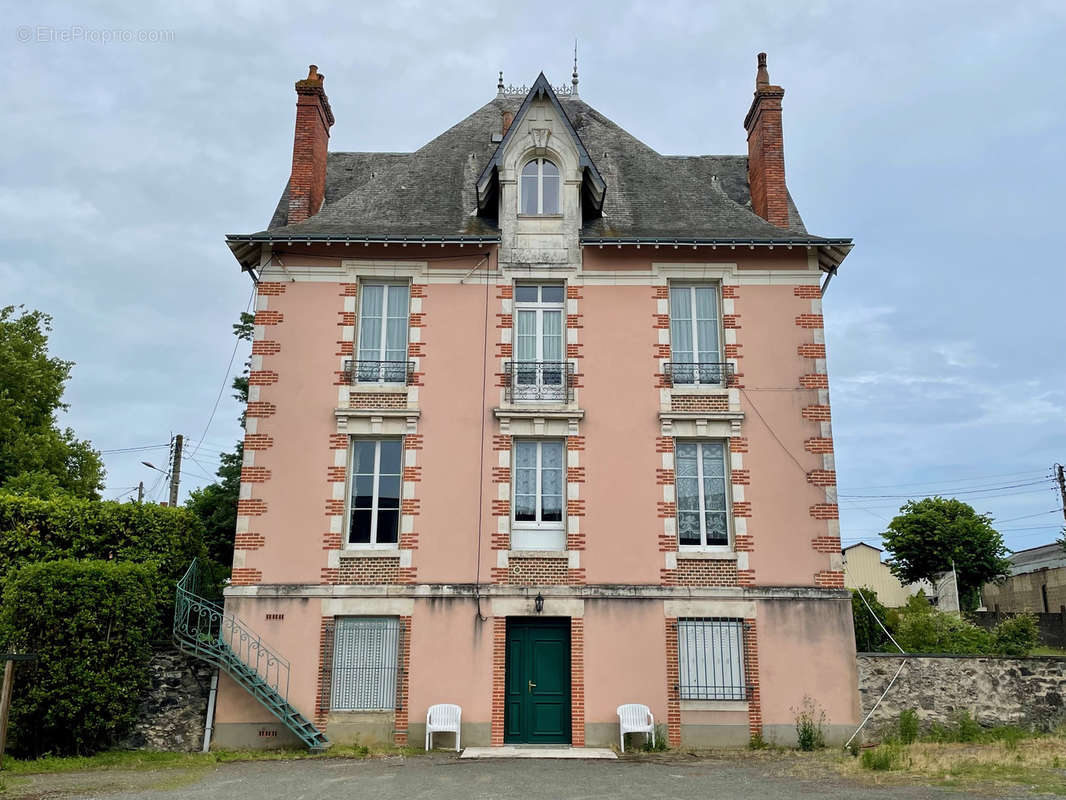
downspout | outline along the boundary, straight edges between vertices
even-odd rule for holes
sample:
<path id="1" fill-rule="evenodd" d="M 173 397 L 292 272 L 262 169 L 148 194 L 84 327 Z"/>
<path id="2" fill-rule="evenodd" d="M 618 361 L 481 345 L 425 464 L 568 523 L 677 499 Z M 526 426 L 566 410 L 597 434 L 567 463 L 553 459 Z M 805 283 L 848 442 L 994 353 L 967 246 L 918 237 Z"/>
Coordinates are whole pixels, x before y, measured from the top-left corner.
<path id="1" fill-rule="evenodd" d="M 203 747 L 201 751 L 205 753 L 209 752 L 213 729 L 218 680 L 218 670 L 216 669 L 212 676 L 211 681 L 208 702 Z"/>

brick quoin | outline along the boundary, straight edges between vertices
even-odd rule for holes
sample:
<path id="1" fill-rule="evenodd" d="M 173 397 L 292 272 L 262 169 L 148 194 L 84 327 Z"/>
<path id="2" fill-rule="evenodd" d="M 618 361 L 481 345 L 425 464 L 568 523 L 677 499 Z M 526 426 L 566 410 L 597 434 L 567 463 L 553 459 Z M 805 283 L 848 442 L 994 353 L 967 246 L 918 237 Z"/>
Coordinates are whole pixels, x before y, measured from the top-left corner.
<path id="1" fill-rule="evenodd" d="M 322 535 L 322 550 L 336 550 L 342 548 L 342 541 L 340 533 L 327 532 Z"/>
<path id="2" fill-rule="evenodd" d="M 571 669 L 571 705 L 572 747 L 585 747 L 584 652 L 584 633 L 583 618 L 572 617 L 570 621 L 571 629 L 570 665 Z"/>
<path id="3" fill-rule="evenodd" d="M 840 571 L 835 571 L 823 570 L 815 574 L 815 585 L 822 588 L 844 588 L 844 573 Z"/>
<path id="4" fill-rule="evenodd" d="M 566 449 L 569 451 L 583 451 L 585 448 L 585 444 L 586 440 L 584 436 L 569 436 L 566 440 Z"/>
<path id="5" fill-rule="evenodd" d="M 265 434 L 254 434 L 246 433 L 244 440 L 244 449 L 254 451 L 263 451 L 269 449 L 273 444 L 273 438 Z"/>
<path id="6" fill-rule="evenodd" d="M 255 466 L 246 466 L 241 468 L 241 475 L 240 479 L 242 483 L 260 483 L 268 481 L 271 476 L 271 471 L 265 467 Z"/>
<path id="7" fill-rule="evenodd" d="M 253 342 L 252 347 L 252 355 L 262 355 L 267 356 L 276 354 L 280 352 L 281 347 L 278 342 L 270 340 L 258 340 Z"/>
<path id="8" fill-rule="evenodd" d="M 798 285 L 793 287 L 794 296 L 807 299 L 819 299 L 821 296 L 821 291 L 819 286 L 815 285 Z"/>
<path id="9" fill-rule="evenodd" d="M 511 472 L 509 468 L 505 467 L 493 467 L 491 470 L 491 479 L 494 484 L 501 484 L 510 483 L 511 477 Z"/>
<path id="10" fill-rule="evenodd" d="M 800 377 L 799 382 L 800 387 L 809 389 L 828 388 L 828 375 L 824 374 L 806 374 Z"/>
<path id="11" fill-rule="evenodd" d="M 681 732 L 680 727 L 681 721 L 679 687 L 678 622 L 677 618 L 666 617 L 665 622 L 666 678 L 667 700 L 667 720 L 668 742 L 671 747 L 678 748 L 681 743 Z"/>
<path id="12" fill-rule="evenodd" d="M 801 411 L 801 416 L 807 420 L 816 422 L 831 421 L 831 410 L 829 405 L 811 405 L 804 407 Z"/>
<path id="13" fill-rule="evenodd" d="M 804 445 L 804 449 L 815 454 L 829 454 L 833 452 L 833 443 L 831 438 L 821 437 L 813 437 L 805 440 Z"/>
<path id="14" fill-rule="evenodd" d="M 235 543 L 234 548 L 237 550 L 253 550 L 258 549 L 265 544 L 265 538 L 262 534 L 254 533 L 237 533 L 235 536 Z"/>
<path id="15" fill-rule="evenodd" d="M 332 669 L 333 663 L 335 619 L 331 616 L 321 617 L 320 630 L 318 685 L 316 692 L 314 723 L 320 731 L 325 731 L 331 706 Z"/>
<path id="16" fill-rule="evenodd" d="M 513 299 L 513 284 L 498 284 L 496 298 L 499 299 Z"/>
<path id="17" fill-rule="evenodd" d="M 739 292 L 739 287 L 734 285 L 722 285 L 722 297 L 725 299 L 738 299 L 740 295 Z"/>
<path id="18" fill-rule="evenodd" d="M 504 742 L 504 718 L 505 696 L 506 658 L 506 619 L 502 617 L 494 617 L 493 622 L 492 681 L 491 730 L 491 745 L 495 747 L 502 746 Z"/>
<path id="19" fill-rule="evenodd" d="M 245 499 L 239 499 L 237 513 L 242 516 L 257 516 L 266 513 L 267 509 L 267 505 L 264 500 L 256 498 L 249 498 Z"/>
<path id="20" fill-rule="evenodd" d="M 495 451 L 510 451 L 512 448 L 512 437 L 505 435 L 493 435 L 492 440 L 492 449 Z"/>
<path id="21" fill-rule="evenodd" d="M 759 668 L 758 642 L 756 620 L 748 617 L 744 622 L 744 631 L 745 669 L 748 686 L 748 708 L 749 732 L 751 737 L 761 737 L 763 728 L 761 708 L 761 692 Z"/>
<path id="22" fill-rule="evenodd" d="M 732 437 L 729 439 L 730 451 L 732 453 L 741 453 L 741 454 L 749 452 L 749 445 L 746 437 Z"/>
<path id="23" fill-rule="evenodd" d="M 410 286 L 410 298 L 424 298 L 427 296 L 428 286 L 427 284 L 420 284 L 412 283 Z"/>
<path id="24" fill-rule="evenodd" d="M 409 684 L 413 629 L 412 616 L 400 616 L 400 625 L 405 633 L 401 641 L 402 646 L 399 656 L 400 673 L 398 677 L 397 694 L 397 707 L 395 712 L 394 735 L 394 744 L 399 747 L 406 746 L 408 742 L 409 698 Z"/>
<path id="25" fill-rule="evenodd" d="M 256 401 L 247 403 L 246 412 L 246 416 L 253 418 L 264 418 L 272 416 L 276 411 L 276 406 L 272 403 L 261 401 Z"/>
<path id="26" fill-rule="evenodd" d="M 234 567 L 231 572 L 231 585 L 254 585 L 260 583 L 262 579 L 262 574 L 261 570 L 252 568 L 238 568 Z"/>
<path id="27" fill-rule="evenodd" d="M 835 470 L 829 470 L 820 469 L 807 472 L 807 482 L 813 485 L 823 487 L 836 485 L 836 475 Z"/>
<path id="28" fill-rule="evenodd" d="M 339 286 L 341 290 L 339 293 L 340 296 L 358 296 L 358 284 L 354 283 L 341 283 Z"/>
<path id="29" fill-rule="evenodd" d="M 732 314 L 730 315 L 723 315 L 723 328 L 728 329 L 740 329 L 741 325 L 739 323 L 740 315 L 736 314 Z"/>
<path id="30" fill-rule="evenodd" d="M 833 503 L 821 503 L 810 506 L 809 513 L 812 518 L 821 520 L 838 519 L 839 513 L 837 504 Z"/>
<path id="31" fill-rule="evenodd" d="M 731 475 L 731 483 L 734 485 L 750 485 L 750 470 L 746 469 L 733 469 Z"/>
<path id="32" fill-rule="evenodd" d="M 506 500 L 500 500 L 496 499 L 491 501 L 491 514 L 495 517 L 510 517 L 510 501 Z"/>
<path id="33" fill-rule="evenodd" d="M 820 329 L 824 327 L 823 315 L 819 314 L 811 314 L 801 314 L 795 317 L 795 324 L 800 327 L 806 329 Z"/>
<path id="34" fill-rule="evenodd" d="M 674 441 L 672 437 L 664 437 L 660 436 L 655 439 L 657 453 L 674 453 Z"/>
<path id="35" fill-rule="evenodd" d="M 733 517 L 739 517 L 750 518 L 752 513 L 751 508 L 751 501 L 738 501 L 733 503 Z"/>
<path id="36" fill-rule="evenodd" d="M 829 536 L 820 536 L 812 539 L 812 547 L 816 552 L 825 553 L 837 553 L 841 552 L 841 541 L 839 537 Z"/>
<path id="37" fill-rule="evenodd" d="M 257 293 L 261 296 L 278 296 L 284 294 L 286 290 L 286 284 L 278 282 L 260 282 L 256 288 Z"/>
<path id="38" fill-rule="evenodd" d="M 419 434 L 407 434 L 404 438 L 404 450 L 419 450 L 423 449 L 423 436 Z"/>
<path id="39" fill-rule="evenodd" d="M 248 386 L 265 386 L 277 383 L 278 379 L 278 372 L 267 370 L 254 370 L 249 372 L 248 377 Z"/>
<path id="40" fill-rule="evenodd" d="M 569 284 L 566 289 L 566 295 L 567 299 L 582 299 L 583 297 L 582 287 Z"/>
<path id="41" fill-rule="evenodd" d="M 267 309 L 256 311 L 253 320 L 254 325 L 261 326 L 268 326 L 281 324 L 285 318 L 281 312 Z"/>
<path id="42" fill-rule="evenodd" d="M 327 473 L 326 480 L 331 483 L 336 482 L 342 482 L 346 481 L 347 471 L 345 467 L 340 467 L 332 466 L 327 468 Z"/>
<path id="43" fill-rule="evenodd" d="M 346 450 L 349 445 L 349 436 L 342 434 L 331 434 L 329 438 L 329 448 L 332 450 Z"/>
<path id="44" fill-rule="evenodd" d="M 797 353 L 801 358 L 820 359 L 826 358 L 826 349 L 824 344 L 811 343 L 799 344 L 797 348 Z"/>

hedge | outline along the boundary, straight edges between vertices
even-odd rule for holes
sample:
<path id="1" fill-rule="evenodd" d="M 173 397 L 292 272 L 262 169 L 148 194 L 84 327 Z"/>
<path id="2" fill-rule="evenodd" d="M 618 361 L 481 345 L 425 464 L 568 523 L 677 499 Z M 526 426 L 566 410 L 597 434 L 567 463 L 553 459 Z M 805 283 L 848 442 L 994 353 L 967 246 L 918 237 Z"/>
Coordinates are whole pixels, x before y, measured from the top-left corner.
<path id="1" fill-rule="evenodd" d="M 173 602 L 174 585 L 194 558 L 204 556 L 204 528 L 199 518 L 188 510 L 147 504 L 106 502 L 60 497 L 45 500 L 37 498 L 0 492 L 0 582 L 8 570 L 33 563 L 66 559 L 86 559 L 153 564 L 161 581 L 156 591 L 163 606 Z"/>
<path id="2" fill-rule="evenodd" d="M 9 741 L 11 752 L 23 757 L 35 757 L 44 753 L 83 755 L 113 746 L 130 731 L 149 682 L 148 666 L 159 623 L 156 611 L 158 574 L 154 565 L 95 561 L 62 560 L 27 565 L 11 571 L 6 577 L 0 610 L 0 648 L 37 653 L 38 662 L 17 664 Z"/>

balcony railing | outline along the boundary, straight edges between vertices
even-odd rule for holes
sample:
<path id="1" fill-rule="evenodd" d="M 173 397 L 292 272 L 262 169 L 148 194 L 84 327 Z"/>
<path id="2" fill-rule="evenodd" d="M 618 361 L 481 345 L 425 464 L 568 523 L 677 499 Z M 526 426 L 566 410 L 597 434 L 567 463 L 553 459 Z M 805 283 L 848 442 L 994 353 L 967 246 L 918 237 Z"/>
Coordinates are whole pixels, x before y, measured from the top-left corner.
<path id="1" fill-rule="evenodd" d="M 414 361 L 407 361 L 348 360 L 345 364 L 345 376 L 349 384 L 393 384 L 410 385 L 414 370 Z"/>
<path id="2" fill-rule="evenodd" d="M 508 402 L 513 403 L 546 401 L 551 402 L 569 402 L 573 401 L 574 377 L 574 365 L 569 362 L 505 362 L 506 384 L 506 398 Z"/>
<path id="3" fill-rule="evenodd" d="M 734 368 L 732 364 L 725 362 L 666 362 L 664 373 L 667 381 L 671 386 L 692 385 L 728 386 L 734 374 Z"/>

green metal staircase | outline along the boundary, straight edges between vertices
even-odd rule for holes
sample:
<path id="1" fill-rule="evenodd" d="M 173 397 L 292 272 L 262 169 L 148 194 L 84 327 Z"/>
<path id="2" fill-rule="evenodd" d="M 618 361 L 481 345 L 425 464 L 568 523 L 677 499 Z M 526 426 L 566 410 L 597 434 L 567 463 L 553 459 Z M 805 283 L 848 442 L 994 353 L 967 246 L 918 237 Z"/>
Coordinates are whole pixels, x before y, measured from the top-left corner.
<path id="1" fill-rule="evenodd" d="M 225 613 L 223 607 L 201 596 L 201 574 L 195 559 L 177 586 L 173 627 L 173 641 L 182 652 L 219 667 L 253 696 L 314 752 L 322 752 L 330 746 L 329 739 L 288 702 L 290 665 L 288 661 L 265 645 L 260 637 L 236 617 Z"/>

